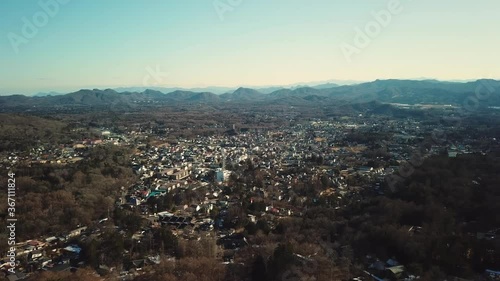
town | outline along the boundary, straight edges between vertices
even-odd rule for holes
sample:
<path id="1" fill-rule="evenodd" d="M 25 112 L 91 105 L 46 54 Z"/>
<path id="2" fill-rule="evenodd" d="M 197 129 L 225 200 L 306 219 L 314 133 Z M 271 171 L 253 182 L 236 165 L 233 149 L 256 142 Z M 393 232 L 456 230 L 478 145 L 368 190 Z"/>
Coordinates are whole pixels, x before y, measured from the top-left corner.
<path id="1" fill-rule="evenodd" d="M 16 241 L 15 248 L 17 261 L 14 267 L 7 256 L 3 261 L 2 268 L 7 274 L 7 280 L 22 280 L 43 272 L 72 272 L 89 267 L 107 280 L 150 280 L 160 267 L 190 257 L 202 257 L 215 269 L 214 278 L 236 276 L 256 266 L 255 256 L 271 256 L 266 269 L 269 275 L 283 274 L 281 258 L 290 263 L 327 262 L 332 280 L 419 280 L 423 270 L 415 270 L 415 264 L 405 264 L 393 255 L 378 255 L 375 251 L 354 259 L 352 246 L 341 244 L 342 239 L 328 236 L 326 242 L 332 249 L 321 255 L 321 247 L 312 245 L 316 239 L 324 239 L 326 235 L 309 233 L 310 237 L 287 237 L 298 244 L 288 250 L 291 257 L 278 257 L 280 247 L 290 246 L 282 243 L 287 231 L 307 222 L 303 220 L 321 207 L 333 217 L 344 216 L 374 198 L 392 197 L 394 192 L 394 175 L 401 179 L 413 176 L 400 171 L 411 162 L 413 170 L 421 168 L 411 160 L 417 152 L 422 162 L 431 157 L 443 157 L 452 160 L 470 155 L 486 155 L 500 147 L 500 141 L 493 137 L 476 138 L 467 121 L 461 123 L 462 128 L 437 123 L 434 118 L 408 115 L 398 118 L 358 112 L 354 114 L 292 121 L 287 126 L 263 127 L 229 123 L 218 126 L 220 133 L 171 138 L 176 129 L 166 127 L 165 123 L 134 123 L 116 127 L 71 128 L 73 132 L 88 131 L 90 136 L 59 144 L 39 143 L 26 152 L 12 151 L 2 154 L 1 164 L 3 169 L 16 171 L 18 190 L 26 188 L 19 177 L 35 176 L 34 166 L 53 177 L 62 171 L 73 181 L 86 181 L 94 185 L 104 184 L 89 179 L 78 170 L 92 171 L 79 165 L 100 156 L 103 163 L 101 174 L 120 179 L 122 170 L 128 170 L 127 178 L 104 188 L 106 194 L 94 199 L 93 215 L 82 215 L 65 205 L 62 201 L 97 195 L 83 194 L 84 188 L 52 197 L 61 203 L 62 215 L 68 223 L 59 227 L 47 225 L 42 229 L 16 234 L 24 239 Z M 500 229 L 491 228 L 486 231 L 466 232 L 480 241 L 499 242 Z M 420 235 L 426 225 L 405 223 L 399 226 L 409 237 Z M 446 132 L 447 140 L 423 142 L 438 130 Z M 295 269 L 285 274 L 299 278 L 319 273 Z M 486 267 L 483 277 L 499 278 L 500 272 Z M 288 111 L 284 116 L 267 112 L 264 118 L 293 118 Z M 36 197 L 25 197 L 17 203 L 20 210 Z M 30 216 L 36 216 L 35 209 L 23 209 Z M 111 161 L 102 155 L 111 148 Z M 488 250 L 492 260 L 500 254 Z M 30 223 L 20 218 L 17 225 Z M 30 236 L 38 231 L 45 232 L 38 236 Z M 329 251 L 335 254 L 326 262 Z M 124 167 L 113 167 L 117 162 Z M 473 182 L 479 186 L 481 179 Z"/>

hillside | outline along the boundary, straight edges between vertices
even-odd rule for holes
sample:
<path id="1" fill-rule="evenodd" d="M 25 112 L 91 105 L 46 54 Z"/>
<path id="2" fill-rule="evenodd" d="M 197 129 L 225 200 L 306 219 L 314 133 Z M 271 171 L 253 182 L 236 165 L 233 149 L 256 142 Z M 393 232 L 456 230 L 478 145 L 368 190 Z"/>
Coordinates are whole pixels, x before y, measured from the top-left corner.
<path id="1" fill-rule="evenodd" d="M 0 105 L 3 111 L 11 111 L 41 108 L 64 107 L 70 106 L 99 108 L 115 107 L 131 108 L 139 104 L 146 104 L 150 106 L 174 105 L 200 103 L 206 104 L 225 103 L 251 103 L 260 102 L 295 105 L 306 104 L 319 104 L 358 103 L 374 101 L 385 103 L 394 103 L 414 105 L 419 104 L 451 105 L 462 106 L 467 102 L 472 103 L 482 103 L 489 106 L 500 106 L 500 81 L 492 80 L 480 80 L 466 83 L 452 82 L 443 82 L 432 80 L 392 80 L 379 80 L 355 85 L 341 86 L 327 84 L 316 87 L 302 87 L 291 89 L 278 89 L 267 94 L 255 89 L 241 87 L 232 92 L 218 95 L 210 92 L 200 92 L 181 90 L 176 90 L 166 94 L 157 90 L 148 89 L 141 92 L 120 92 L 110 89 L 85 89 L 63 95 L 28 97 L 20 95 L 0 96 Z"/>

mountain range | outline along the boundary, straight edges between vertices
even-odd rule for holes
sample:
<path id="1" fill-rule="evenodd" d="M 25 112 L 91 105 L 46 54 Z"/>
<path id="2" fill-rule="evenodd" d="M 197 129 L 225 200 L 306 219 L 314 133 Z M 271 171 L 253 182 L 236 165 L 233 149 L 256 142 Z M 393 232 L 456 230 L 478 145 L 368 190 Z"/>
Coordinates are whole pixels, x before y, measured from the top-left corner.
<path id="1" fill-rule="evenodd" d="M 500 81 L 484 79 L 470 82 L 445 82 L 434 80 L 379 80 L 358 84 L 341 86 L 331 83 L 311 86 L 272 89 L 268 88 L 255 89 L 242 87 L 219 95 L 209 91 L 193 91 L 178 89 L 166 93 L 157 89 L 146 89 L 141 91 L 108 89 L 84 89 L 67 94 L 45 95 L 28 97 L 22 95 L 0 96 L 0 104 L 2 108 L 9 108 L 16 107 L 21 108 L 67 106 L 89 106 L 93 107 L 124 106 L 133 106 L 138 104 L 165 105 L 189 104 L 244 103 L 255 103 L 300 105 L 305 104 L 309 105 L 322 104 L 355 103 L 375 101 L 385 103 L 422 104 L 462 105 L 469 100 L 486 102 L 490 106 L 500 106 Z"/>

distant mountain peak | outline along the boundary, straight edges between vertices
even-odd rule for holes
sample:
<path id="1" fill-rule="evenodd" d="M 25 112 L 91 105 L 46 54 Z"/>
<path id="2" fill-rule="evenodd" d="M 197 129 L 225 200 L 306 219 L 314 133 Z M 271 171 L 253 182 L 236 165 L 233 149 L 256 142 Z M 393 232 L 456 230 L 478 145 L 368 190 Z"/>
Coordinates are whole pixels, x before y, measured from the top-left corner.
<path id="1" fill-rule="evenodd" d="M 339 86 L 331 83 L 322 85 L 293 88 L 266 88 L 266 91 L 247 87 L 240 87 L 235 90 L 218 95 L 206 90 L 191 91 L 184 89 L 176 89 L 170 92 L 154 89 L 145 88 L 140 90 L 119 91 L 112 89 L 82 89 L 67 94 L 49 95 L 40 94 L 35 97 L 29 97 L 20 95 L 0 96 L 0 105 L 4 108 L 25 108 L 42 107 L 46 108 L 62 106 L 79 106 L 102 107 L 120 104 L 129 105 L 140 105 L 146 103 L 153 105 L 168 105 L 228 102 L 242 103 L 263 102 L 272 102 L 276 104 L 291 104 L 295 105 L 306 104 L 335 104 L 339 102 L 352 103 L 358 103 L 376 101 L 383 103 L 421 104 L 448 104 L 460 105 L 469 97 L 479 90 L 490 92 L 486 106 L 500 106 L 500 81 L 489 79 L 483 79 L 467 82 L 451 82 L 432 80 L 419 80 L 379 79 L 374 81 L 353 85 L 347 85 Z"/>
<path id="2" fill-rule="evenodd" d="M 250 93 L 261 94 L 260 92 L 254 89 L 245 87 L 240 87 L 234 91 L 233 94 L 246 93 Z"/>

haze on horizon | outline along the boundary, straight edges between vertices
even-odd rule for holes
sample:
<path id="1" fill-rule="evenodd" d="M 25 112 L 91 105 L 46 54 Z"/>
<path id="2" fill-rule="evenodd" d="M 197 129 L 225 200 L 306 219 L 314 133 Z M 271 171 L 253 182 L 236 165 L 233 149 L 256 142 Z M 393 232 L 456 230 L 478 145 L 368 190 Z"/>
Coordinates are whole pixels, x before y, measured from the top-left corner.
<path id="1" fill-rule="evenodd" d="M 181 1 L 97 0 L 45 0 L 33 1 L 21 0 L 17 1 L 1 1 L 0 35 L 0 94 L 30 94 L 43 91 L 73 91 L 81 88 L 152 87 L 260 86 L 283 85 L 314 81 L 345 80 L 369 81 L 377 79 L 411 79 L 426 77 L 442 80 L 467 80 L 483 78 L 500 79 L 500 56 L 496 53 L 500 46 L 500 38 L 498 34 L 500 2 L 485 0 L 472 1 L 388 0 L 359 1 L 301 0 L 215 0 Z M 356 44 L 360 31 L 369 37 L 366 44 Z M 379 26 L 370 37 L 366 31 L 374 23 Z M 352 51 L 347 57 L 346 50 Z"/>

